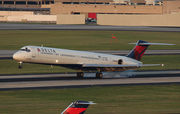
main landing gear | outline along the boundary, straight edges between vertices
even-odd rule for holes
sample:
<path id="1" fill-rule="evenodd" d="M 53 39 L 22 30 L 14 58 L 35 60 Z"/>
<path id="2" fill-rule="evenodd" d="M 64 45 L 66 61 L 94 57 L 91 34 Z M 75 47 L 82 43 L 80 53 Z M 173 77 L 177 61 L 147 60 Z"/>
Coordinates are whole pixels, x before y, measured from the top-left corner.
<path id="1" fill-rule="evenodd" d="M 103 76 L 103 74 L 102 74 L 100 69 L 96 69 L 99 71 L 96 73 L 96 78 L 102 78 Z"/>
<path id="2" fill-rule="evenodd" d="M 102 78 L 103 76 L 104 75 L 100 72 L 99 72 L 97 73 L 96 74 L 96 78 Z"/>
<path id="3" fill-rule="evenodd" d="M 83 72 L 77 72 L 77 77 L 79 78 L 83 78 L 84 74 Z M 99 72 L 97 73 L 96 74 L 96 78 L 102 78 L 103 76 L 104 75 L 100 72 Z"/>
<path id="4" fill-rule="evenodd" d="M 77 77 L 79 78 L 83 78 L 84 74 L 83 72 L 77 72 Z"/>
<path id="5" fill-rule="evenodd" d="M 22 62 L 19 62 L 19 64 L 18 68 L 20 69 L 24 68 L 22 66 Z"/>

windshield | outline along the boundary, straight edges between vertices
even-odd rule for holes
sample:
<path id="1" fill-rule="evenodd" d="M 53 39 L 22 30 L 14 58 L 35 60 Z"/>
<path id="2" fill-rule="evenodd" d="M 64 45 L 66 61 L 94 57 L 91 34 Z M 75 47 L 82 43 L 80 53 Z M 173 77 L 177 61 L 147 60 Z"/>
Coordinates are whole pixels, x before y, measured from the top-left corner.
<path id="1" fill-rule="evenodd" d="M 22 51 L 30 52 L 30 49 L 27 48 L 23 49 L 23 48 L 19 50 Z"/>

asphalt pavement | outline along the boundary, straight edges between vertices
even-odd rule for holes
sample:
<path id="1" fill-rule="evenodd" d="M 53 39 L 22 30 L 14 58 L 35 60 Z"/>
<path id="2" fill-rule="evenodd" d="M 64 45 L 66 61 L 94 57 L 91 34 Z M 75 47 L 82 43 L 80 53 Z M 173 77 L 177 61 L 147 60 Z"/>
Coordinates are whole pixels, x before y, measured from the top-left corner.
<path id="1" fill-rule="evenodd" d="M 110 26 L 94 25 L 49 25 L 33 24 L 14 24 L 4 23 L 0 23 L 0 30 L 100 30 L 117 31 L 144 31 L 161 32 L 180 32 L 180 27 L 157 27 L 141 26 Z"/>
<path id="2" fill-rule="evenodd" d="M 76 77 L 76 73 L 66 74 L 41 74 L 13 75 L 1 75 L 0 78 L 0 90 L 20 90 L 25 89 L 23 90 L 32 89 L 42 89 L 63 88 L 81 88 L 86 87 L 107 86 L 114 86 L 135 85 L 147 85 L 151 84 L 155 85 L 170 84 L 180 84 L 180 73 L 179 69 L 174 71 L 133 71 L 123 73 L 121 72 L 111 72 L 107 73 L 107 72 L 103 74 L 105 76 L 101 79 L 99 79 L 95 78 L 95 73 L 85 73 L 85 77 L 83 78 L 78 78 Z M 130 75 L 129 77 L 130 73 L 131 72 L 131 77 Z"/>

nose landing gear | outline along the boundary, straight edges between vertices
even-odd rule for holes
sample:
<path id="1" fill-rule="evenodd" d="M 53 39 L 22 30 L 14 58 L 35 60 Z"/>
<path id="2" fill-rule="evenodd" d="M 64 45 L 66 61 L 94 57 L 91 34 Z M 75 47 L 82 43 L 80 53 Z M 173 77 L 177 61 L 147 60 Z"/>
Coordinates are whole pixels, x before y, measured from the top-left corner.
<path id="1" fill-rule="evenodd" d="M 20 69 L 24 68 L 22 66 L 22 62 L 18 62 L 19 64 L 18 68 Z"/>

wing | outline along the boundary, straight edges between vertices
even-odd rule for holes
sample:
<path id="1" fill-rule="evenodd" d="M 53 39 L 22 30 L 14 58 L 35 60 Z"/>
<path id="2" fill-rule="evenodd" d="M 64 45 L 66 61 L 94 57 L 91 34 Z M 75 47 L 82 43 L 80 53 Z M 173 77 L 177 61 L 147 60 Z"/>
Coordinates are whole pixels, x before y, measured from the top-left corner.
<path id="1" fill-rule="evenodd" d="M 82 68 L 83 67 L 93 67 L 104 68 L 102 67 L 106 68 L 110 67 L 108 68 L 120 68 L 124 67 L 122 68 L 127 67 L 127 68 L 130 67 L 136 67 L 149 66 L 161 66 L 159 65 L 164 66 L 164 64 L 141 64 L 127 65 L 117 65 L 103 64 L 83 64 Z"/>
<path id="2" fill-rule="evenodd" d="M 127 70 L 141 68 L 139 67 L 146 66 L 157 66 L 162 65 L 163 67 L 163 64 L 139 64 L 125 65 L 119 65 L 105 64 L 83 64 L 82 67 L 88 69 L 95 69 L 102 72 L 110 72 L 123 71 Z"/>

